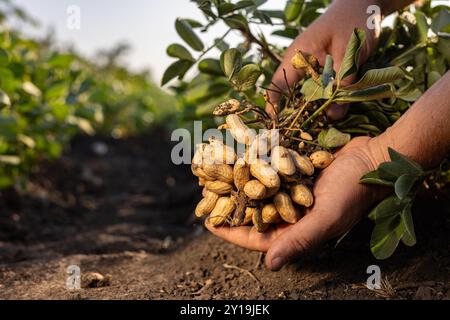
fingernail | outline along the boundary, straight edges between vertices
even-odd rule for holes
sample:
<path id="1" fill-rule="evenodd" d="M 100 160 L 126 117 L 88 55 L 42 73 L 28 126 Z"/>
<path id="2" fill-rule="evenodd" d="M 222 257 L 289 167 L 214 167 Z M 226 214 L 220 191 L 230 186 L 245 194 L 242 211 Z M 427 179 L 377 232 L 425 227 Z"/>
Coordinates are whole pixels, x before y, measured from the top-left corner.
<path id="1" fill-rule="evenodd" d="M 271 260 L 271 269 L 275 271 L 277 271 L 282 268 L 285 263 L 284 259 L 281 257 L 276 257 Z"/>

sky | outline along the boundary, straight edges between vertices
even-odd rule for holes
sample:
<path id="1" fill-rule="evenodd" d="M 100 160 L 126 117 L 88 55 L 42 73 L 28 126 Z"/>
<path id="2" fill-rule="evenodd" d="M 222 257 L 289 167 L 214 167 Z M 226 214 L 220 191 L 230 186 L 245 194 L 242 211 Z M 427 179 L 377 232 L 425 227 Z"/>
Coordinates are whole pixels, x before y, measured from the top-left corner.
<path id="1" fill-rule="evenodd" d="M 177 17 L 187 17 L 202 20 L 203 16 L 194 3 L 187 0 L 50 0 L 12 0 L 15 4 L 19 5 L 31 15 L 41 22 L 39 29 L 26 27 L 21 30 L 33 36 L 44 36 L 51 26 L 54 30 L 56 38 L 62 47 L 73 43 L 78 51 L 87 56 L 93 56 L 99 49 L 112 47 L 119 42 L 125 41 L 131 45 L 132 49 L 124 62 L 135 70 L 144 68 L 150 69 L 153 79 L 159 82 L 165 69 L 174 59 L 166 56 L 165 50 L 168 45 L 175 42 L 183 43 L 174 29 L 174 22 Z M 80 29 L 69 29 L 66 24 L 69 17 L 66 9 L 73 4 L 80 8 Z M 207 45 L 211 43 L 214 38 L 226 31 L 225 26 L 217 26 L 209 35 L 201 35 Z M 269 0 L 263 8 L 274 8 L 283 6 L 284 1 L 276 0 Z M 238 38 L 233 33 L 230 37 L 231 43 Z"/>

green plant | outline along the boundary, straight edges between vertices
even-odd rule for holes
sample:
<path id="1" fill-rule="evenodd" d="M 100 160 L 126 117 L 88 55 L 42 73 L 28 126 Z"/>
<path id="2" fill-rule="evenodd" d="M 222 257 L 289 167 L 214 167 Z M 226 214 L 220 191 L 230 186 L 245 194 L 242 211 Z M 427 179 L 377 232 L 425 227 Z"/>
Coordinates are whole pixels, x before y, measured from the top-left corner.
<path id="1" fill-rule="evenodd" d="M 272 34 L 293 39 L 317 17 L 330 1 L 289 1 L 283 10 L 265 10 L 260 8 L 266 1 L 195 0 L 205 17 L 206 23 L 185 19 L 177 19 L 176 29 L 182 39 L 197 53 L 193 54 L 181 44 L 171 44 L 166 53 L 177 59 L 167 70 L 163 77 L 162 85 L 177 77 L 181 81 L 172 88 L 184 97 L 184 120 L 203 118 L 212 126 L 224 122 L 220 117 L 212 118 L 211 114 L 222 116 L 228 115 L 215 109 L 218 104 L 232 97 L 241 102 L 241 109 L 235 110 L 246 124 L 255 128 L 278 128 L 291 148 L 297 140 L 298 147 L 308 154 L 318 149 L 331 149 L 340 147 L 357 135 L 379 135 L 396 121 L 422 93 L 441 77 L 450 67 L 450 14 L 449 7 L 444 5 L 432 6 L 429 0 L 420 7 L 401 11 L 391 26 L 383 28 L 378 49 L 362 67 L 358 68 L 358 53 L 365 39 L 364 33 L 356 29 L 352 36 L 341 68 L 336 75 L 333 71 L 333 58 L 328 56 L 325 66 L 320 67 L 314 57 L 301 52 L 297 53 L 292 62 L 294 67 L 304 69 L 308 76 L 286 92 L 279 90 L 282 95 L 276 120 L 264 113 L 264 105 L 271 102 L 264 94 L 286 48 L 268 42 L 263 33 L 254 33 L 255 25 L 264 25 L 272 27 Z M 399 180 L 397 189 L 402 199 L 387 198 L 378 210 L 391 203 L 404 213 L 389 216 L 394 220 L 386 222 L 378 220 L 374 231 L 372 250 L 377 258 L 386 258 L 394 251 L 399 240 L 411 245 L 415 242 L 410 211 L 416 188 L 405 189 L 408 181 L 416 186 L 423 175 L 421 170 L 414 176 L 397 177 L 389 183 L 395 184 Z M 351 108 L 346 118 L 335 124 L 329 124 L 322 111 L 333 102 L 358 102 L 358 107 Z M 203 44 L 198 32 L 207 32 L 217 23 L 224 23 L 229 29 L 209 46 Z M 241 42 L 234 48 L 230 48 L 226 38 L 233 29 L 241 35 Z M 355 84 L 344 88 L 340 84 L 343 79 L 356 71 L 361 79 Z M 393 164 L 383 166 L 397 166 L 400 159 L 409 164 L 413 163 L 391 150 Z M 190 81 L 183 81 L 186 72 L 196 65 L 199 73 Z M 212 58 L 205 57 L 215 48 L 221 53 Z M 376 212 L 369 217 L 376 217 Z"/>
<path id="2" fill-rule="evenodd" d="M 23 178 L 37 162 L 45 158 L 53 159 L 59 157 L 65 146 L 74 135 L 82 133 L 91 135 L 98 132 L 119 137 L 138 133 L 164 118 L 169 110 L 173 111 L 176 104 L 175 99 L 166 94 L 150 81 L 147 73 L 132 73 L 117 63 L 117 58 L 121 51 L 115 48 L 108 52 L 110 58 L 104 63 L 92 62 L 73 52 L 63 52 L 54 48 L 54 42 L 51 38 L 41 41 L 33 40 L 8 27 L 7 19 L 13 11 L 30 21 L 24 12 L 13 6 L 0 14 L 0 189 L 25 181 Z M 158 107 L 159 103 L 166 105 L 165 111 Z"/>

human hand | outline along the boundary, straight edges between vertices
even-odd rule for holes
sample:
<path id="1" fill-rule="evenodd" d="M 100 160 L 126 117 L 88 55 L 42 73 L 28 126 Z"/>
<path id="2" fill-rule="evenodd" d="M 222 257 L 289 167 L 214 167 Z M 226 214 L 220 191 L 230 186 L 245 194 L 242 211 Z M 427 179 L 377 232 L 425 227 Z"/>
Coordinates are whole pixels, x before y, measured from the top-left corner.
<path id="1" fill-rule="evenodd" d="M 379 163 L 385 161 L 383 152 L 379 152 L 375 140 L 367 137 L 355 138 L 336 154 L 336 158 L 330 166 L 321 172 L 314 187 L 315 203 L 297 223 L 292 225 L 284 224 L 274 225 L 264 233 L 258 233 L 254 227 L 247 226 L 237 227 L 214 227 L 206 222 L 206 227 L 214 234 L 232 243 L 248 249 L 266 252 L 266 265 L 273 270 L 278 270 L 290 260 L 303 254 L 327 240 L 340 236 L 349 230 L 368 210 L 372 204 L 381 199 L 384 194 L 384 190 L 366 186 L 359 183 L 359 178 L 368 172 L 376 169 Z"/>
<path id="2" fill-rule="evenodd" d="M 374 3 L 374 0 L 348 0 L 346 1 L 336 1 L 328 8 L 326 12 L 322 15 L 302 33 L 296 38 L 286 51 L 282 61 L 272 79 L 272 84 L 269 88 L 268 93 L 271 103 L 266 106 L 266 110 L 272 115 L 276 114 L 272 107 L 278 108 L 278 103 L 280 95 L 277 90 L 281 89 L 286 92 L 289 86 L 291 87 L 304 77 L 304 72 L 293 68 L 291 61 L 297 50 L 311 54 L 318 58 L 320 65 L 324 65 L 327 53 L 334 57 L 334 66 L 337 73 L 342 62 L 348 42 L 352 33 L 355 28 L 362 28 L 366 33 L 366 41 L 364 46 L 361 51 L 360 63 L 364 62 L 375 48 L 380 31 L 381 16 L 375 28 L 371 29 L 367 28 L 367 20 L 368 16 L 366 12 L 368 6 Z M 327 115 L 332 119 L 336 120 L 342 118 L 345 114 L 347 110 L 345 106 L 341 105 L 335 105 L 327 110 Z M 352 83 L 355 79 L 354 76 L 346 79 L 342 83 L 344 86 Z M 286 80 L 283 73 L 286 72 Z"/>

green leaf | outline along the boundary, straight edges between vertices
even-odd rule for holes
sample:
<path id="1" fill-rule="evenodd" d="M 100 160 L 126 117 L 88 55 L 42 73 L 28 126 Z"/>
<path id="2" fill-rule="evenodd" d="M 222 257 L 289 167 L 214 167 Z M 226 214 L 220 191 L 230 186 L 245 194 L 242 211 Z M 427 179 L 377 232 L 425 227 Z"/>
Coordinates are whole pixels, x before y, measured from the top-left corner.
<path id="1" fill-rule="evenodd" d="M 200 61 L 198 65 L 200 72 L 212 75 L 223 76 L 224 74 L 221 67 L 220 61 L 216 59 L 207 58 Z"/>
<path id="2" fill-rule="evenodd" d="M 428 39 L 428 31 L 429 29 L 426 16 L 423 12 L 419 11 L 415 12 L 417 31 L 418 29 L 419 41 L 422 43 L 426 43 Z"/>
<path id="3" fill-rule="evenodd" d="M 331 55 L 327 55 L 323 71 L 323 86 L 325 87 L 331 82 L 332 82 L 335 76 L 335 72 L 333 68 L 334 63 Z"/>
<path id="4" fill-rule="evenodd" d="M 393 253 L 397 247 L 400 240 L 403 235 L 404 231 L 404 227 L 401 220 L 400 216 L 396 215 L 384 219 L 379 223 L 376 224 L 372 232 L 370 243 L 371 250 L 376 259 L 380 259 L 380 260 L 389 258 Z"/>
<path id="5" fill-rule="evenodd" d="M 75 56 L 71 54 L 55 54 L 49 59 L 48 63 L 50 67 L 55 68 L 69 68 L 69 67 L 75 59 Z"/>
<path id="6" fill-rule="evenodd" d="M 195 60 L 189 51 L 183 46 L 175 43 L 176 44 L 171 44 L 167 49 L 167 54 L 172 57 L 178 58 L 182 60 L 186 60 L 194 62 Z"/>
<path id="7" fill-rule="evenodd" d="M 225 3 L 221 3 L 218 7 L 218 10 L 219 16 L 222 16 L 227 14 L 236 10 L 236 6 L 232 3 L 228 2 L 223 2 Z"/>
<path id="8" fill-rule="evenodd" d="M 393 82 L 397 80 L 403 79 L 405 75 L 402 70 L 398 67 L 389 67 L 381 69 L 373 69 L 366 72 L 360 80 L 356 83 L 352 85 L 346 87 L 345 90 L 357 90 L 380 85 Z"/>
<path id="9" fill-rule="evenodd" d="M 5 49 L 1 48 L 0 49 L 0 66 L 4 66 L 8 65 L 10 59 L 9 54 Z"/>
<path id="10" fill-rule="evenodd" d="M 433 18 L 432 22 L 431 27 L 434 33 L 443 32 L 450 33 L 450 11 L 447 9 L 443 9 L 438 12 L 437 16 Z"/>
<path id="11" fill-rule="evenodd" d="M 186 18 L 188 19 L 184 19 L 191 27 L 195 29 L 195 28 L 199 28 L 203 27 L 203 24 L 193 19 L 192 19 Z"/>
<path id="12" fill-rule="evenodd" d="M 299 17 L 304 1 L 302 0 L 289 0 L 286 5 L 284 10 L 284 14 L 286 19 L 286 21 L 291 22 L 295 20 Z"/>
<path id="13" fill-rule="evenodd" d="M 396 194 L 398 198 L 402 199 L 406 197 L 410 192 L 414 186 L 417 181 L 417 176 L 412 175 L 408 174 L 403 174 L 396 180 L 394 188 Z"/>
<path id="14" fill-rule="evenodd" d="M 375 221 L 382 219 L 384 219 L 395 215 L 399 215 L 402 211 L 404 207 L 404 204 L 395 195 L 392 195 L 385 199 L 376 206 L 370 213 L 368 217 L 372 220 Z"/>
<path id="15" fill-rule="evenodd" d="M 397 162 L 384 162 L 379 165 L 378 170 L 380 177 L 387 180 L 394 181 L 398 179 L 401 176 L 405 174 L 415 174 L 410 169 L 401 164 Z"/>
<path id="16" fill-rule="evenodd" d="M 193 49 L 197 51 L 202 51 L 204 48 L 203 42 L 201 40 L 196 34 L 191 26 L 186 20 L 180 19 L 176 19 L 175 26 L 177 32 L 182 39 Z"/>
<path id="17" fill-rule="evenodd" d="M 299 35 L 299 31 L 297 29 L 288 27 L 282 30 L 277 30 L 271 33 L 274 35 L 290 39 L 294 39 Z"/>
<path id="18" fill-rule="evenodd" d="M 421 166 L 417 163 L 404 155 L 389 147 L 388 150 L 391 160 L 397 162 L 406 167 L 411 174 L 416 175 L 421 175 L 423 174 L 423 170 Z"/>
<path id="19" fill-rule="evenodd" d="M 364 102 L 383 99 L 386 98 L 390 98 L 395 97 L 395 94 L 393 86 L 389 84 L 384 84 L 378 86 L 359 90 L 351 91 L 340 91 L 332 101 L 346 103 L 355 102 Z"/>
<path id="20" fill-rule="evenodd" d="M 178 60 L 170 65 L 166 70 L 163 76 L 161 83 L 162 87 L 164 85 L 176 77 L 183 77 L 186 72 L 193 64 L 192 62 L 184 60 Z"/>
<path id="21" fill-rule="evenodd" d="M 360 183 L 367 184 L 371 184 L 383 186 L 393 187 L 394 185 L 394 183 L 392 181 L 386 180 L 380 177 L 378 171 L 376 170 L 366 174 L 360 178 Z"/>
<path id="22" fill-rule="evenodd" d="M 366 37 L 365 32 L 360 29 L 355 29 L 353 32 L 349 42 L 347 46 L 345 54 L 338 74 L 338 79 L 342 80 L 349 76 L 357 72 L 359 65 L 359 59 L 361 48 L 363 47 Z"/>
<path id="23" fill-rule="evenodd" d="M 409 202 L 404 208 L 401 213 L 402 222 L 404 226 L 405 231 L 403 236 L 401 240 L 404 244 L 408 246 L 412 246 L 416 244 L 416 237 L 414 229 L 413 219 L 412 218 L 411 205 Z"/>
<path id="24" fill-rule="evenodd" d="M 318 141 L 319 145 L 325 148 L 337 148 L 342 146 L 346 144 L 350 141 L 351 137 L 351 135 L 349 134 L 343 133 L 333 127 L 330 128 L 325 130 L 321 131 L 318 137 Z"/>
<path id="25" fill-rule="evenodd" d="M 216 47 L 217 48 L 222 52 L 229 49 L 229 46 L 223 39 L 217 38 L 213 40 Z"/>
<path id="26" fill-rule="evenodd" d="M 221 67 L 226 77 L 227 75 L 228 79 L 230 79 L 239 71 L 242 65 L 242 55 L 241 53 L 238 49 L 232 48 L 223 52 L 221 56 L 220 61 Z"/>
<path id="27" fill-rule="evenodd" d="M 240 30 L 244 30 L 244 31 L 248 30 L 248 24 L 247 20 L 243 15 L 239 14 L 234 14 L 224 19 L 224 21 L 230 28 Z"/>
<path id="28" fill-rule="evenodd" d="M 311 78 L 308 78 L 303 84 L 301 89 L 301 93 L 305 96 L 305 99 L 309 101 L 314 101 L 322 99 L 325 99 L 323 87 Z"/>
<path id="29" fill-rule="evenodd" d="M 253 89 L 254 86 L 256 82 L 262 73 L 262 72 L 258 65 L 254 64 L 249 64 L 242 67 L 242 68 L 239 72 L 236 79 L 232 79 L 236 82 L 235 83 L 239 90 L 244 92 Z"/>

